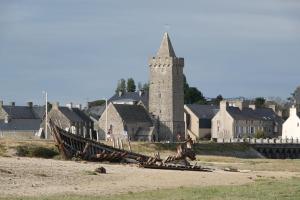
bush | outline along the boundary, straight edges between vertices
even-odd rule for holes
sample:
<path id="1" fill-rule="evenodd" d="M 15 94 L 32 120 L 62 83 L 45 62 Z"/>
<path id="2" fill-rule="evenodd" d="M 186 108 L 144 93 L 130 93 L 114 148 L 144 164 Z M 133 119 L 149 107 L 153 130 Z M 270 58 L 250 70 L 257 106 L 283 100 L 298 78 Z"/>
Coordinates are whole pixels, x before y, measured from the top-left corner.
<path id="1" fill-rule="evenodd" d="M 17 156 L 30 157 L 48 158 L 53 158 L 53 157 L 58 155 L 59 153 L 56 149 L 52 148 L 45 147 L 41 146 L 29 146 L 21 145 L 16 147 L 16 152 Z"/>
<path id="2" fill-rule="evenodd" d="M 263 138 L 265 138 L 265 133 L 263 131 L 259 130 L 254 134 L 254 137 L 258 139 Z"/>

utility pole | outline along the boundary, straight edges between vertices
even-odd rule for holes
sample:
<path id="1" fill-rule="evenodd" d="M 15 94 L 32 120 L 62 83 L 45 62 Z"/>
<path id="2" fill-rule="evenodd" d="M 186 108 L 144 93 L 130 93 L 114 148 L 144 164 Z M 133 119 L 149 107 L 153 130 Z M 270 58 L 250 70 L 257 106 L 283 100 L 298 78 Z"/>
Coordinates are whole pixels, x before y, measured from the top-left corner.
<path id="1" fill-rule="evenodd" d="M 47 114 L 48 110 L 48 96 L 46 91 L 43 91 L 43 92 L 45 95 L 45 139 L 48 139 L 48 112 Z"/>
<path id="2" fill-rule="evenodd" d="M 105 106 L 106 114 L 106 135 L 108 132 L 108 112 L 107 114 L 108 110 L 107 112 L 107 105 L 108 107 L 107 103 L 108 105 L 107 98 L 105 98 L 106 108 Z"/>

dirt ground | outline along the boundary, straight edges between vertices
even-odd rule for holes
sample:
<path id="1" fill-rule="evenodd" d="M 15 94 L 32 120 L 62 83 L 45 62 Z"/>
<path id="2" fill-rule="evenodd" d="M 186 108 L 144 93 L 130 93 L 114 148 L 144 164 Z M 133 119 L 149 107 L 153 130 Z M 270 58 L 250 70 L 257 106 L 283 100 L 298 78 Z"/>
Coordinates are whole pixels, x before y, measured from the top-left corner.
<path id="1" fill-rule="evenodd" d="M 0 157 L 0 197 L 19 196 L 38 196 L 66 194 L 95 195 L 106 195 L 151 190 L 184 186 L 234 185 L 238 185 L 252 182 L 257 179 L 262 178 L 271 178 L 276 179 L 300 176 L 298 172 L 271 172 L 267 171 L 235 172 L 226 172 L 217 168 L 214 172 L 199 172 L 179 171 L 144 169 L 129 165 L 107 164 L 86 162 L 64 161 L 58 160 L 18 157 Z M 99 174 L 95 175 L 92 171 L 101 166 L 105 167 L 108 174 Z"/>

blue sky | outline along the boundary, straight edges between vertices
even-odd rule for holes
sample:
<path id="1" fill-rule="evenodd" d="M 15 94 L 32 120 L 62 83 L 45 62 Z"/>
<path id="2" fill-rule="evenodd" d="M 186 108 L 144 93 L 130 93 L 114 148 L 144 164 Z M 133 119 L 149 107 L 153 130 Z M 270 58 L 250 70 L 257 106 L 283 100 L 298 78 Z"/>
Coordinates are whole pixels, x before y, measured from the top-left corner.
<path id="1" fill-rule="evenodd" d="M 191 86 L 197 87 L 208 97 L 214 97 L 221 94 L 225 97 L 243 96 L 247 97 L 266 96 L 277 96 L 286 98 L 300 83 L 300 2 L 296 0 L 236 0 L 152 1 L 130 0 L 125 1 L 109 0 L 17 0 L 0 0 L 0 98 L 6 102 L 15 101 L 19 104 L 23 104 L 28 101 L 42 104 L 43 98 L 42 90 L 48 91 L 49 101 L 59 101 L 63 104 L 70 102 L 81 103 L 101 98 L 109 97 L 113 94 L 118 79 L 132 77 L 138 82 L 148 82 L 148 58 L 156 54 L 164 31 L 168 30 L 177 56 L 186 58 L 184 71 Z"/>

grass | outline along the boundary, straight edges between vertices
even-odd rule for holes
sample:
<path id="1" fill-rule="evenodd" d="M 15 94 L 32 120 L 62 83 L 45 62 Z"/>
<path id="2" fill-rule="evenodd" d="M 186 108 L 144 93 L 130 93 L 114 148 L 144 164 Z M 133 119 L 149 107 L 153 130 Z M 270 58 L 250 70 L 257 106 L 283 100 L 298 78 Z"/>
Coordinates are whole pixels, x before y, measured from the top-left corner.
<path id="1" fill-rule="evenodd" d="M 54 148 L 41 146 L 35 145 L 21 145 L 16 147 L 16 154 L 17 156 L 30 157 L 48 158 L 52 158 L 55 156 L 59 155 L 59 154 L 58 150 Z"/>
<path id="2" fill-rule="evenodd" d="M 0 198 L 0 200 L 39 200 L 87 200 L 99 200 L 97 199 L 106 200 L 139 200 L 143 199 L 152 200 L 160 199 L 161 200 L 195 200 L 199 199 L 218 200 L 261 200 L 259 199 L 268 200 L 300 200 L 300 178 L 294 178 L 290 179 L 275 180 L 269 179 L 259 180 L 253 183 L 239 186 L 213 186 L 193 188 L 181 187 L 173 189 L 165 189 L 161 190 L 159 189 L 152 191 L 147 191 L 138 193 L 134 193 L 129 190 L 126 194 L 107 196 L 85 196 L 67 195 L 44 197 L 22 197 Z"/>
<path id="3" fill-rule="evenodd" d="M 0 144 L 0 156 L 4 156 L 6 152 L 6 149 L 4 145 L 2 144 Z"/>
<path id="4" fill-rule="evenodd" d="M 227 167 L 232 167 L 237 168 L 242 170 L 263 171 L 283 171 L 296 172 L 300 172 L 300 159 L 261 159 L 263 158 L 255 159 L 248 159 L 232 157 L 214 156 L 197 156 L 197 162 L 201 164 L 206 165 L 215 166 L 220 168 Z"/>
<path id="5" fill-rule="evenodd" d="M 0 139 L 0 156 L 14 156 L 14 155 L 26 157 L 33 157 L 48 158 L 52 158 L 56 157 L 60 154 L 59 153 L 56 147 L 53 142 L 36 140 L 37 141 L 31 140 L 26 140 L 6 139 Z"/>

